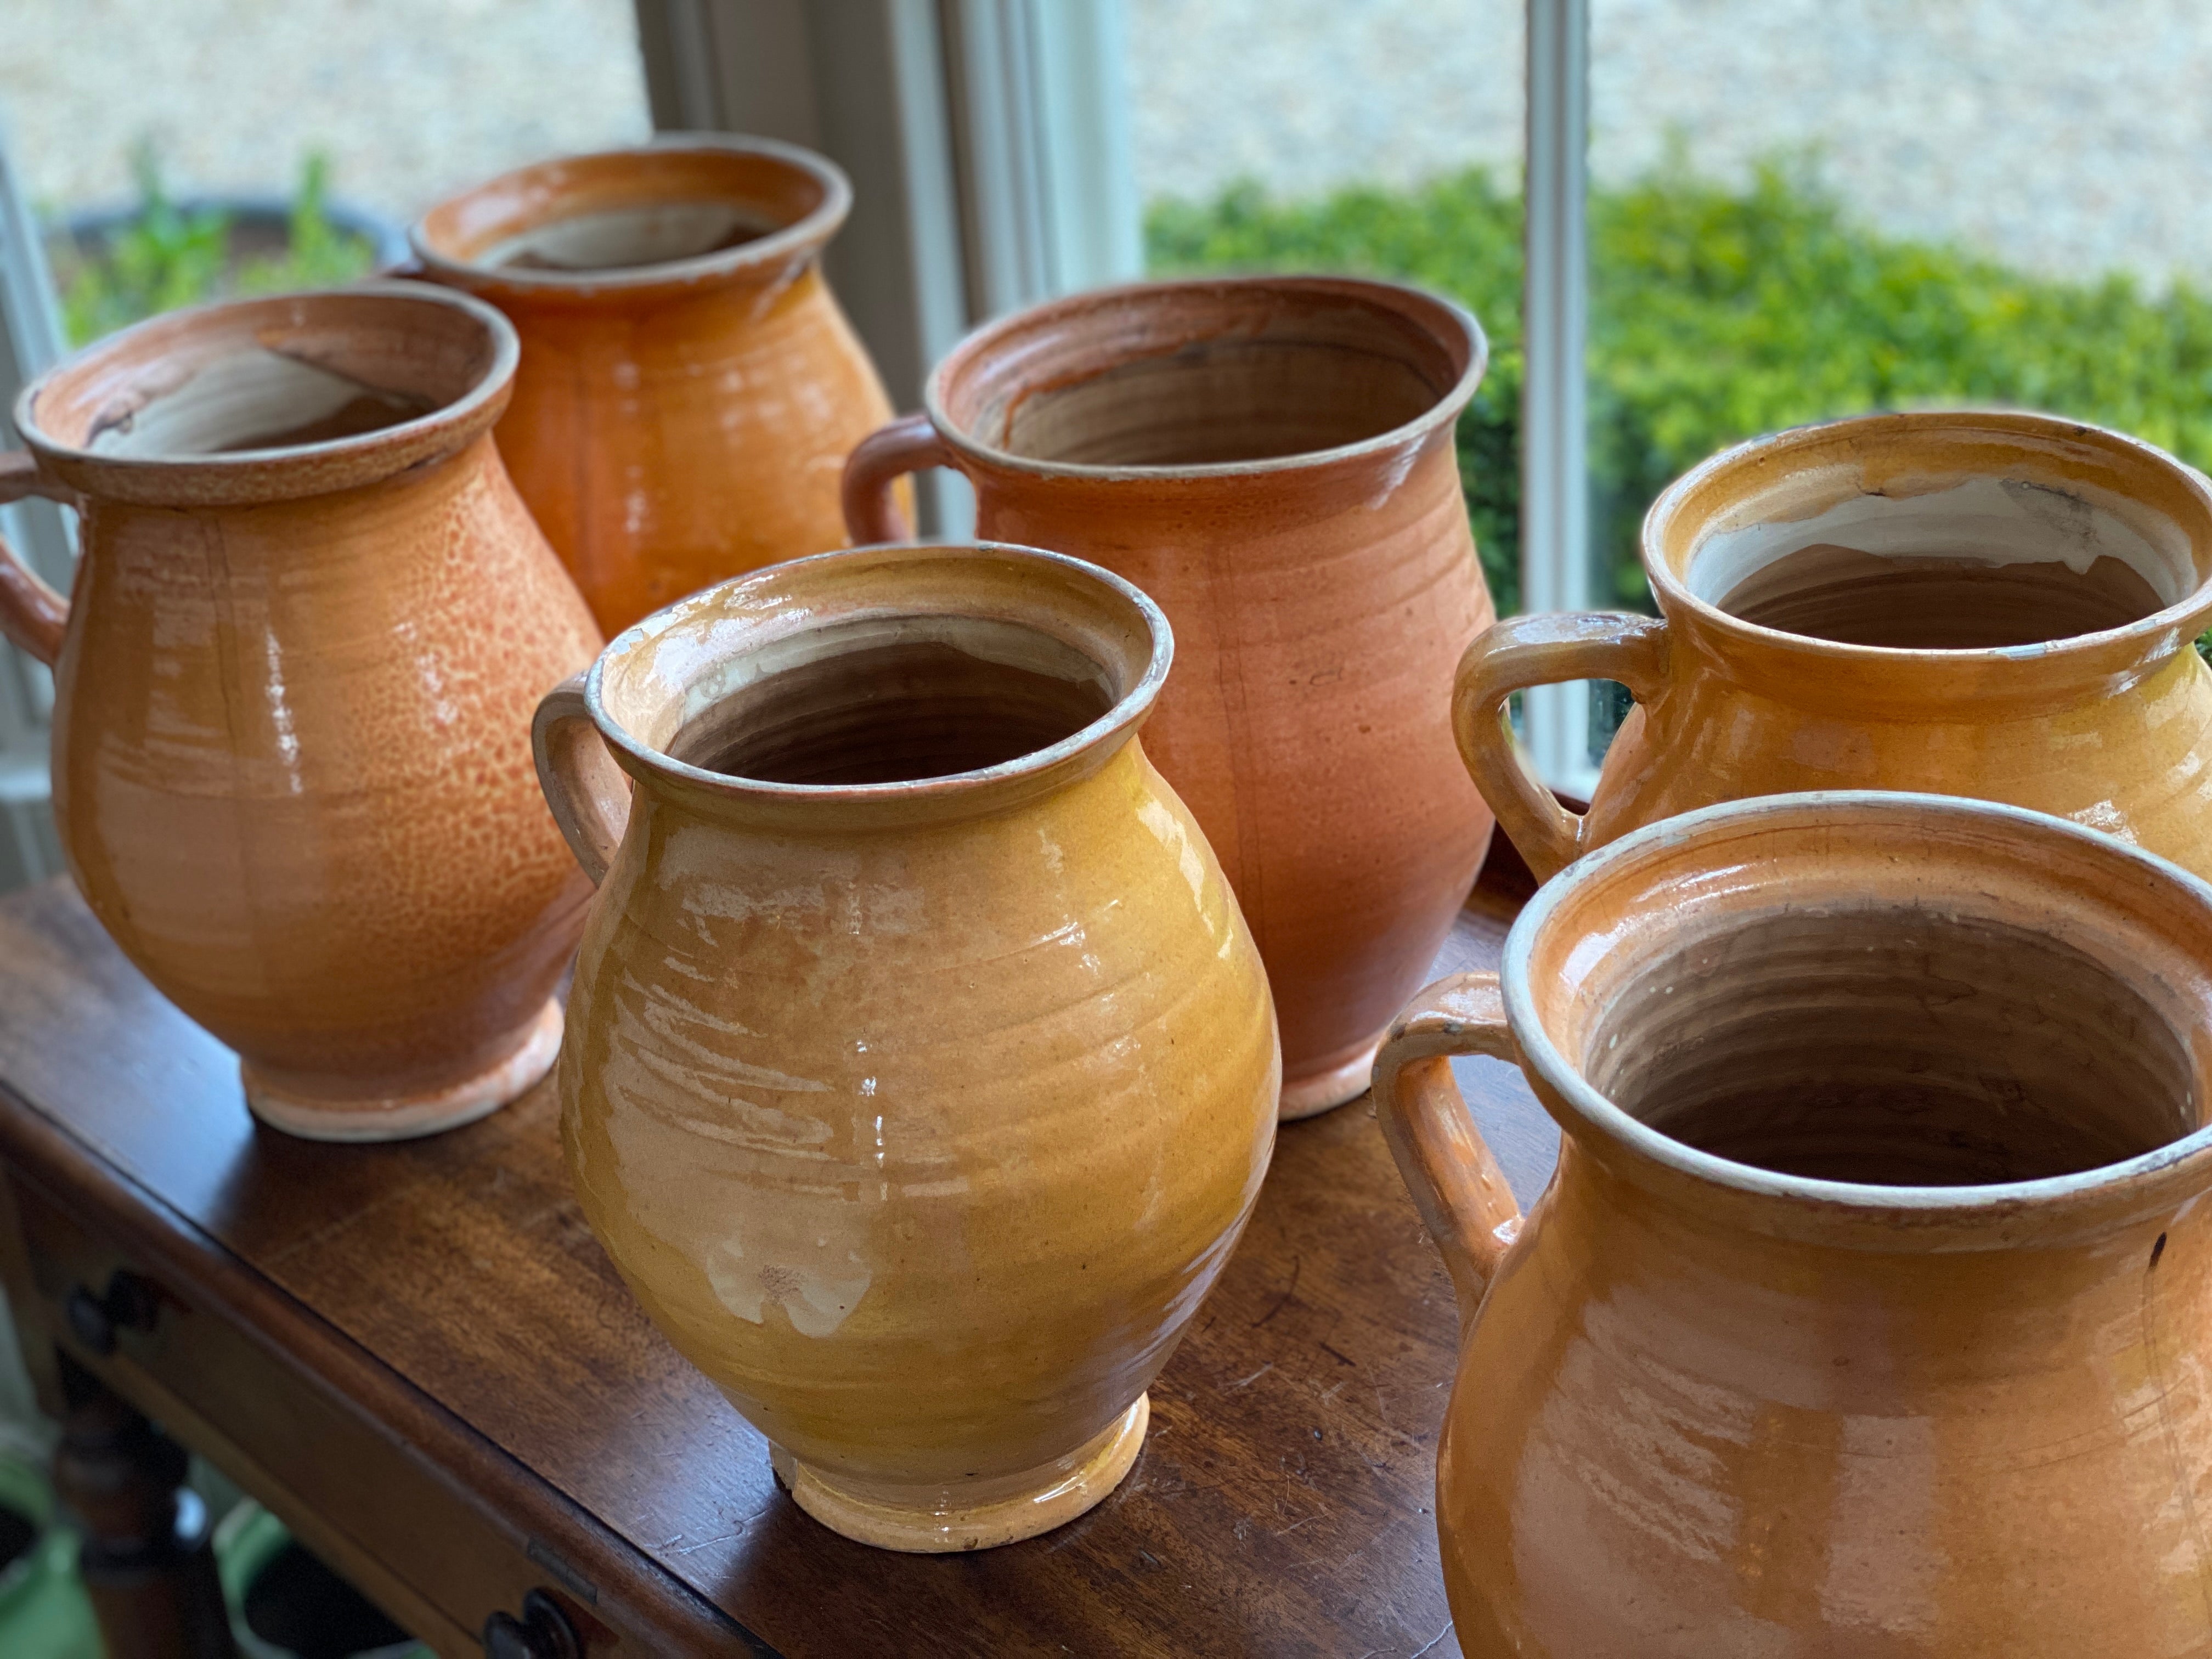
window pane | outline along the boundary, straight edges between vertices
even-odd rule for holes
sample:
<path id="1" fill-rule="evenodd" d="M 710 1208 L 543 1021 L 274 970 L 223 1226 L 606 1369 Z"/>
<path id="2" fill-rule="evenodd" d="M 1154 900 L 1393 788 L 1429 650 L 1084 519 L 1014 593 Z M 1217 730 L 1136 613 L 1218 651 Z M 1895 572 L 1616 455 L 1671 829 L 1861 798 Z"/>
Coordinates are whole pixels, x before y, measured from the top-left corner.
<path id="1" fill-rule="evenodd" d="M 1147 206 L 1147 262 L 1155 275 L 1218 270 L 1337 270 L 1406 280 L 1449 294 L 1473 309 L 1490 337 L 1491 369 L 1460 430 L 1461 456 L 1478 547 L 1500 613 L 1518 609 L 1517 476 L 1523 15 L 1516 0 L 1128 0 L 1129 77 L 1138 181 Z"/>
<path id="2" fill-rule="evenodd" d="M 71 332 L 86 338 L 144 313 L 241 286 L 295 287 L 357 276 L 404 225 L 443 193 L 502 170 L 555 154 L 641 140 L 650 131 L 631 0 L 6 0 L 6 49 L 0 52 L 0 115 L 20 185 L 57 230 L 56 265 Z M 283 210 L 311 189 L 335 204 L 337 231 L 369 230 L 300 246 Z M 149 226 L 139 209 L 155 187 L 185 210 Z M 256 216 L 238 198 L 258 198 L 276 210 Z M 118 238 L 139 230 L 118 269 Z"/>
<path id="3" fill-rule="evenodd" d="M 1592 0 L 1590 450 L 1594 537 L 1611 599 L 1649 609 L 1635 542 L 1642 512 L 1667 481 L 1726 443 L 1790 425 L 1875 409 L 1966 404 L 2031 406 L 2116 426 L 2212 464 L 2212 312 L 2202 289 L 2212 232 L 2200 198 L 2212 171 L 2212 111 L 2201 94 L 2212 70 L 2212 7 L 2160 0 L 2117 11 L 2094 0 L 2021 0 L 1971 6 L 1901 0 Z"/>

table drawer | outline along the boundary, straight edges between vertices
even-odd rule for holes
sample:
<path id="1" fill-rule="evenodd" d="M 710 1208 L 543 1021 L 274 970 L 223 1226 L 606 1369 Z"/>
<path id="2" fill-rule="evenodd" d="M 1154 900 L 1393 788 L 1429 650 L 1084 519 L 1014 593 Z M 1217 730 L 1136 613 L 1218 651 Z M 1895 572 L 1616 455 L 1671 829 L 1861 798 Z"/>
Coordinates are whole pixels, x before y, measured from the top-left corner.
<path id="1" fill-rule="evenodd" d="M 154 1268 L 20 1176 L 9 1181 L 35 1304 L 17 1314 L 29 1343 L 42 1332 L 182 1442 L 223 1469 L 398 1621 L 448 1659 L 475 1659 L 484 1620 L 496 1610 L 518 1611 L 530 1589 L 547 1591 L 572 1621 L 592 1659 L 659 1659 L 693 1645 L 672 1642 L 664 1618 L 630 1615 L 576 1563 L 591 1523 L 577 1520 L 567 1536 L 486 1509 L 452 1471 L 432 1464 L 398 1425 L 372 1419 L 313 1373 L 309 1349 L 347 1340 L 295 1304 L 301 1343 L 275 1346 L 268 1308 L 256 1308 L 252 1326 L 226 1317 L 212 1292 Z M 112 1352 L 98 1352 L 70 1325 L 68 1298 L 82 1286 L 100 1296 L 119 1270 L 136 1274 L 153 1289 L 154 1312 L 145 1328 L 118 1328 Z M 564 1502 L 548 1488 L 547 1504 L 556 1522 Z M 435 1414 L 440 1408 L 416 1393 L 413 1409 Z M 482 1457 L 504 1459 L 498 1448 L 478 1442 Z M 391 1391 L 415 1393 L 386 1371 Z"/>

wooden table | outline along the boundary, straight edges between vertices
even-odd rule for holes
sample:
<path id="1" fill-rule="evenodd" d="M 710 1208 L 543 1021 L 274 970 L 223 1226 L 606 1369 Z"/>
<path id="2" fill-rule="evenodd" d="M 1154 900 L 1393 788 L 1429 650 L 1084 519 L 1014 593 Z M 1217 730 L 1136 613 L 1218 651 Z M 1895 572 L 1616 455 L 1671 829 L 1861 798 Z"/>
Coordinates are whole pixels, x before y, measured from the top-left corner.
<path id="1" fill-rule="evenodd" d="M 594 1656 L 1311 1655 L 1347 1659 L 1455 1655 L 1432 1524 L 1433 1455 L 1455 1340 L 1450 1291 L 1364 1101 L 1283 1131 L 1257 1213 L 1225 1275 L 1152 1391 L 1152 1432 L 1133 1474 L 1091 1514 L 1040 1540 L 968 1556 L 911 1557 L 868 1551 L 816 1525 L 774 1483 L 763 1442 L 645 1322 L 570 1200 L 548 1087 L 477 1126 L 428 1140 L 370 1149 L 319 1146 L 257 1127 L 244 1109 L 233 1055 L 175 1012 L 123 960 L 64 882 L 0 902 L 0 1267 L 48 1408 L 92 1376 L 225 1471 L 440 1655 L 476 1656 L 486 1617 L 548 1591 Z M 1462 1081 L 1525 1205 L 1548 1173 L 1557 1139 L 1515 1072 L 1483 1060 L 1462 1062 Z M 1528 880 L 1508 849 L 1494 857 L 1437 971 L 1490 963 Z"/>

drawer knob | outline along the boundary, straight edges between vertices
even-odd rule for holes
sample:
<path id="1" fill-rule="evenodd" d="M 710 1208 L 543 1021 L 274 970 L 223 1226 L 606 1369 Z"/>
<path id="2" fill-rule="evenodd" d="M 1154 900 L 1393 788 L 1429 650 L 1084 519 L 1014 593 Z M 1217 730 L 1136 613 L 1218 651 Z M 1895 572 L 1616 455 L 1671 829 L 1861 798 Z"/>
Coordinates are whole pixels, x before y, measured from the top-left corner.
<path id="1" fill-rule="evenodd" d="M 549 1595 L 539 1589 L 532 1589 L 525 1595 L 520 1617 L 496 1610 L 485 1620 L 482 1642 L 488 1659 L 582 1659 L 582 1647 L 571 1621 Z"/>
<path id="2" fill-rule="evenodd" d="M 155 1323 L 160 1297 L 152 1285 L 137 1274 L 119 1269 L 112 1275 L 104 1295 L 95 1297 L 88 1288 L 79 1285 L 67 1298 L 64 1311 L 71 1331 L 88 1350 L 103 1357 L 114 1352 L 118 1328 L 150 1330 Z"/>

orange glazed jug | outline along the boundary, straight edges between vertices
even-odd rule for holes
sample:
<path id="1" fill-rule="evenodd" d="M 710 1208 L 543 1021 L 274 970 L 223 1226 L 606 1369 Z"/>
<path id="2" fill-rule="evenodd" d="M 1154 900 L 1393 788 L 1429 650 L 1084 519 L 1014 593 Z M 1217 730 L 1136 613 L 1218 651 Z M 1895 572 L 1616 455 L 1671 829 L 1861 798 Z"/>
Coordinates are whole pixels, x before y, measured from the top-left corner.
<path id="1" fill-rule="evenodd" d="M 67 605 L 10 556 L 0 556 L 0 626 L 55 671 L 53 807 L 70 868 L 91 910 L 155 987 L 240 1055 L 248 1104 L 267 1122 L 316 1139 L 368 1141 L 424 1133 L 477 1118 L 528 1088 L 551 1065 L 562 1027 L 556 993 L 590 895 L 534 787 L 527 720 L 544 686 L 589 661 L 599 641 L 586 610 L 513 489 L 490 437 L 515 372 L 515 336 L 499 313 L 464 295 L 417 283 L 386 283 L 172 313 L 104 340 L 31 386 L 15 411 L 29 453 L 0 458 L 0 501 L 42 494 L 80 509 L 82 555 Z"/>
<path id="2" fill-rule="evenodd" d="M 2202 1523 L 2212 1476 L 2212 886 L 2108 836 L 2021 809 L 1940 796 L 1836 792 L 1729 802 L 1642 830 L 1573 864 L 1537 893 L 1508 935 L 1500 974 L 1465 974 L 1430 987 L 1401 1018 L 1376 1063 L 1377 1115 L 1459 1292 L 1462 1347 L 1437 1449 L 1437 1519 L 1456 1638 L 1467 1659 L 2193 1659 L 2212 1652 Z M 1516 1061 L 1563 1133 L 1556 1175 L 1524 1218 L 1468 1119 L 1447 1062 L 1455 1054 Z"/>
<path id="3" fill-rule="evenodd" d="M 1453 664 L 1494 613 L 1474 555 L 1453 432 L 1484 371 L 1486 343 L 1473 317 L 1444 300 L 1391 284 L 1335 278 L 1271 277 L 1140 285 L 1076 295 L 990 324 L 958 345 L 929 378 L 926 409 L 867 440 L 847 473 L 848 525 L 860 542 L 904 534 L 888 494 L 895 476 L 923 465 L 955 466 L 974 484 L 980 534 L 1096 560 L 1155 597 L 1176 628 L 1180 667 L 1147 731 L 1147 745 L 1217 849 L 1260 945 L 1282 1024 L 1285 1118 L 1302 1117 L 1360 1096 L 1389 1017 L 1424 977 L 1482 864 L 1492 819 L 1455 760 L 1447 704 Z"/>
<path id="4" fill-rule="evenodd" d="M 1642 559 L 1662 617 L 1531 615 L 1502 622 L 1474 643 L 1459 671 L 1454 712 L 1465 761 L 1515 844 L 1540 878 L 1633 827 L 1708 803 L 1748 795 L 1837 787 L 1931 790 L 2025 805 L 2121 836 L 2203 875 L 2212 872 L 2212 679 L 2191 643 L 2212 622 L 2212 485 L 2169 454 L 2122 435 L 2045 415 L 1948 411 L 1872 416 L 1763 437 L 1711 459 L 1668 489 L 1644 525 Z M 1520 764 L 1504 715 L 1511 693 L 1528 685 L 1585 678 L 1620 681 L 1638 700 L 1607 752 L 1587 817 L 1568 813 Z"/>
<path id="5" fill-rule="evenodd" d="M 878 376 L 822 276 L 820 256 L 848 214 L 852 192 L 842 172 L 818 155 L 769 140 L 685 134 L 643 148 L 553 161 L 501 176 L 436 206 L 410 233 L 424 275 L 490 301 L 514 321 L 523 346 L 514 398 L 496 438 L 519 489 L 609 635 L 715 579 L 842 543 L 837 482 L 848 451 L 890 412 Z"/>

